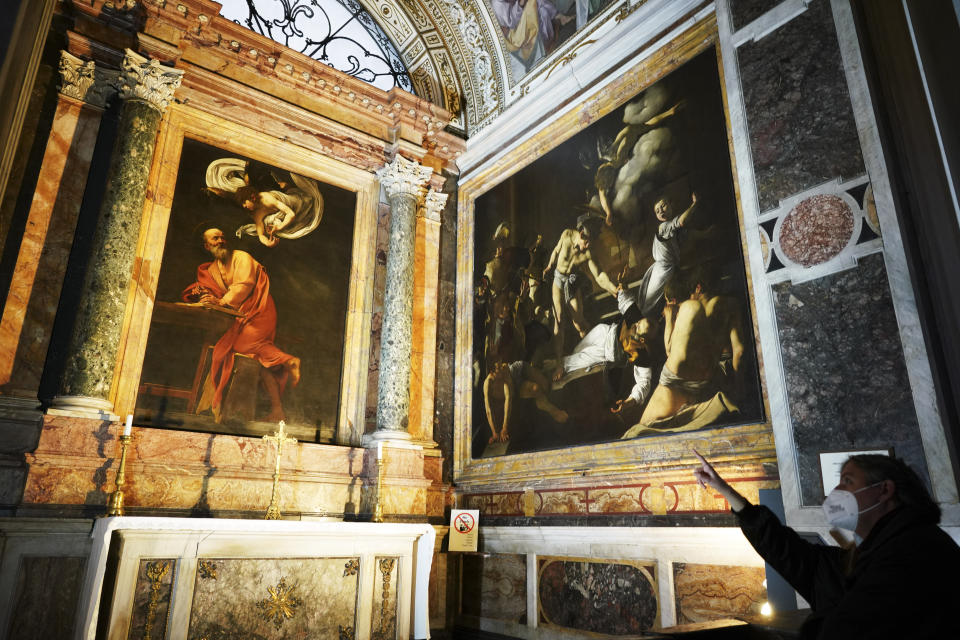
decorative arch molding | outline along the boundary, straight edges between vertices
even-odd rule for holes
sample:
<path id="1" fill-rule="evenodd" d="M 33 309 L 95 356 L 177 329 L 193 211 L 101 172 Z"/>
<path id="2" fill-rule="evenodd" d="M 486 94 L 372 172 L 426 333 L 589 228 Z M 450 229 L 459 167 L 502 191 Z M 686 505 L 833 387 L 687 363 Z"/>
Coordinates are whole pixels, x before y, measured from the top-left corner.
<path id="1" fill-rule="evenodd" d="M 384 29 L 398 48 L 411 76 L 415 93 L 420 97 L 441 106 L 455 116 L 450 125 L 464 133 L 475 133 L 502 111 L 504 84 L 498 44 L 491 35 L 489 18 L 478 0 L 358 0 Z"/>

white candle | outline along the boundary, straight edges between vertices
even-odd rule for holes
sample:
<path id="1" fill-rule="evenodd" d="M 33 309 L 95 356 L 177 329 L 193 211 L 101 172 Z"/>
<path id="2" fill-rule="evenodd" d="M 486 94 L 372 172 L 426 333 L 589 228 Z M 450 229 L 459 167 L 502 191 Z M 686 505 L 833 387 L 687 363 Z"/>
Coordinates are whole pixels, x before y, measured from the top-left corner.
<path id="1" fill-rule="evenodd" d="M 125 425 L 123 435 L 127 437 L 131 435 L 133 415 L 128 414 Z"/>
<path id="2" fill-rule="evenodd" d="M 383 456 L 382 441 L 377 443 L 377 461 L 382 460 Z"/>

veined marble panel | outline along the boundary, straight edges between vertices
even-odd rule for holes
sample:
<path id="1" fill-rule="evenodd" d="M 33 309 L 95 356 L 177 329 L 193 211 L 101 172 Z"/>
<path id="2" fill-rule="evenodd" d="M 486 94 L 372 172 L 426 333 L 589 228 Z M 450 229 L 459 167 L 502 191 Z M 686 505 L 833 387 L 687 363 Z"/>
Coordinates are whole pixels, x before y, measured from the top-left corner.
<path id="1" fill-rule="evenodd" d="M 681 563 L 673 563 L 674 588 L 676 608 L 676 624 L 683 624 L 748 615 L 759 615 L 761 606 L 768 600 L 764 584 L 765 576 L 764 567 L 747 567 Z"/>
<path id="2" fill-rule="evenodd" d="M 731 0 L 730 5 L 730 11 L 734 28 L 739 29 L 747 25 L 754 20 L 758 18 L 781 2 L 783 0 Z"/>
<path id="3" fill-rule="evenodd" d="M 541 625 L 612 635 L 632 635 L 648 631 L 659 623 L 658 591 L 655 562 L 623 561 L 606 561 L 584 558 L 547 558 L 539 558 L 538 579 L 539 621 Z"/>
<path id="4" fill-rule="evenodd" d="M 128 640 L 146 640 L 166 637 L 166 633 L 171 595 L 176 564 L 176 559 L 142 559 L 138 572 L 130 626 L 127 636 Z"/>
<path id="5" fill-rule="evenodd" d="M 928 474 L 901 343 L 882 254 L 873 254 L 860 259 L 859 267 L 799 285 L 787 282 L 773 286 L 782 357 L 796 449 L 802 504 L 819 506 L 830 487 L 822 488 L 819 459 L 819 452 L 891 448 L 926 480 Z"/>
<path id="6" fill-rule="evenodd" d="M 802 14 L 758 41 L 745 44 L 737 50 L 760 212 L 774 208 L 779 200 L 836 177 L 849 178 L 864 173 L 864 164 L 829 0 L 814 0 Z"/>
<path id="7" fill-rule="evenodd" d="M 471 555 L 462 555 L 462 585 L 461 606 L 462 614 L 522 624 L 526 621 L 526 608 L 527 602 L 526 591 L 527 573 L 526 556 L 519 554 L 494 554 L 489 556 Z"/>
<path id="8" fill-rule="evenodd" d="M 356 623 L 357 594 L 359 582 L 359 558 L 250 559 L 210 558 L 200 561 L 209 563 L 206 570 L 198 563 L 188 638 L 192 640 L 238 638 L 258 639 L 341 638 L 343 630 L 350 629 L 348 637 L 352 638 Z"/>
<path id="9" fill-rule="evenodd" d="M 70 637 L 74 629 L 77 604 L 87 559 L 83 557 L 24 556 L 20 560 L 20 568 L 18 573 L 7 638 L 22 640 L 41 640 Z"/>

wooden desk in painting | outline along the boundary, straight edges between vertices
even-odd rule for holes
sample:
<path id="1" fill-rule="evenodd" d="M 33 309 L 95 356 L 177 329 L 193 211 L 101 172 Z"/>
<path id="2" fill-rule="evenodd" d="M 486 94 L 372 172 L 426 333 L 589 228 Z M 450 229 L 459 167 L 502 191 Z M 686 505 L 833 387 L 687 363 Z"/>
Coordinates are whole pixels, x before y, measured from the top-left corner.
<path id="1" fill-rule="evenodd" d="M 208 370 L 213 346 L 232 325 L 238 314 L 234 311 L 208 305 L 168 302 L 157 302 L 154 307 L 153 319 L 139 388 L 137 405 L 138 411 L 149 412 L 151 419 L 159 404 L 165 407 L 170 400 L 178 401 L 171 409 L 191 414 L 196 412 L 201 396 L 205 376 Z"/>

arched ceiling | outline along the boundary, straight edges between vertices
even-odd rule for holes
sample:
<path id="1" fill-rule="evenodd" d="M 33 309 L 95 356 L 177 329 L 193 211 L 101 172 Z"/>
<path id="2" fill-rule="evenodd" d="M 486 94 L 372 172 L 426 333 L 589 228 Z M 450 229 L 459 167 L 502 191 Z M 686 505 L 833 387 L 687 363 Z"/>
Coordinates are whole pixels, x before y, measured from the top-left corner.
<path id="1" fill-rule="evenodd" d="M 531 54 L 526 65 L 520 63 L 512 33 L 501 27 L 506 11 L 522 11 L 507 0 L 358 0 L 384 29 L 397 46 L 411 74 L 415 93 L 455 114 L 452 127 L 472 136 L 492 122 L 512 102 L 524 96 L 533 85 L 546 83 L 555 69 L 568 63 L 585 47 L 597 41 L 601 34 L 627 18 L 649 0 L 541 0 L 532 10 L 539 8 L 540 40 L 543 36 L 542 24 L 551 24 L 552 40 L 546 49 L 539 48 Z"/>
<path id="2" fill-rule="evenodd" d="M 504 67 L 499 41 L 492 30 L 488 12 L 481 0 L 359 0 L 384 29 L 400 51 L 410 73 L 415 94 L 443 107 L 455 115 L 451 126 L 467 134 L 476 133 L 503 110 L 505 91 Z"/>

